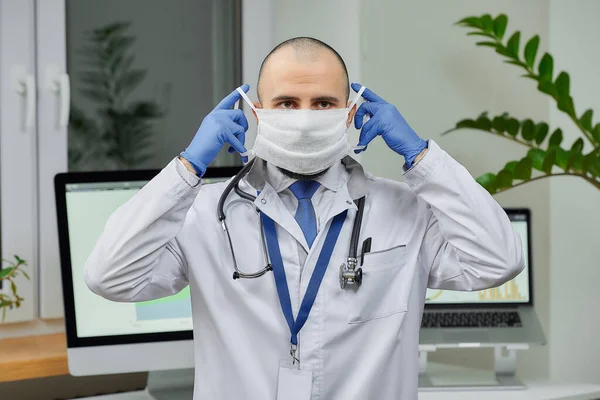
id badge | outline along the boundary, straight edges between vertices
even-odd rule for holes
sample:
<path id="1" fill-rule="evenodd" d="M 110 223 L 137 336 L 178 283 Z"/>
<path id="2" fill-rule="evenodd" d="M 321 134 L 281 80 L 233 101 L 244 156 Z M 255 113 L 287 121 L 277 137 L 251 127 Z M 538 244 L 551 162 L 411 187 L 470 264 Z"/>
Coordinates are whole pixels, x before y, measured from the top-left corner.
<path id="1" fill-rule="evenodd" d="M 294 364 L 289 360 L 280 360 L 279 367 L 277 390 L 277 400 L 310 400 L 312 391 L 313 366 L 309 364 Z"/>

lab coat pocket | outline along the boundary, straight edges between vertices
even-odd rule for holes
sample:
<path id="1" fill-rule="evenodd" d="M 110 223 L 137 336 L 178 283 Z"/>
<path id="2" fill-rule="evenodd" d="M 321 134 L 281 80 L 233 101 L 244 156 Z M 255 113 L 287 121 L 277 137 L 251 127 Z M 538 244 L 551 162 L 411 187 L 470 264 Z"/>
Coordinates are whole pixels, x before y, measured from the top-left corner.
<path id="1" fill-rule="evenodd" d="M 406 245 L 401 245 L 388 249 L 366 254 L 362 268 L 363 278 L 361 286 L 347 291 L 347 301 L 350 306 L 349 323 L 359 323 L 389 317 L 395 314 L 406 312 L 410 288 L 410 280 L 407 275 L 406 260 Z"/>

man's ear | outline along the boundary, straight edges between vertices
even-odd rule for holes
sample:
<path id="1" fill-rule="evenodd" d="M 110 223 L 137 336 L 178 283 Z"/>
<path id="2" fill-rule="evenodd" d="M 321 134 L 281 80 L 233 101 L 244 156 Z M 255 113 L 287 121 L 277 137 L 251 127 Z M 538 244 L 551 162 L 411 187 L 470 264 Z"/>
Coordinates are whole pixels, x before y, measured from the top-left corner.
<path id="1" fill-rule="evenodd" d="M 260 103 L 261 102 L 253 102 L 253 105 L 258 109 L 262 109 L 262 107 Z M 252 112 L 254 114 L 257 124 L 258 122 L 258 118 L 256 113 L 253 109 Z"/>
<path id="2" fill-rule="evenodd" d="M 357 109 L 358 105 L 356 104 L 355 104 L 348 114 L 347 123 L 347 128 L 352 124 L 354 116 L 355 116 Z M 350 106 L 351 102 L 349 101 L 347 105 L 348 106 Z"/>

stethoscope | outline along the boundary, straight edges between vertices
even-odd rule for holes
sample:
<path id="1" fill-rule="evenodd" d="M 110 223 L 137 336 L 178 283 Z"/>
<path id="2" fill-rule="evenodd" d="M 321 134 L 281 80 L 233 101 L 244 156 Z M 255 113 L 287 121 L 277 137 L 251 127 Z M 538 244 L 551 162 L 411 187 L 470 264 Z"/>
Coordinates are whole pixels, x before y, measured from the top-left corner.
<path id="1" fill-rule="evenodd" d="M 229 183 L 224 190 L 219 200 L 217 210 L 218 218 L 227 237 L 232 257 L 234 268 L 233 279 L 236 280 L 242 278 L 257 278 L 262 276 L 268 272 L 273 270 L 269 257 L 262 219 L 259 217 L 262 246 L 266 263 L 265 267 L 258 271 L 253 273 L 246 273 L 241 271 L 238 267 L 231 236 L 226 221 L 226 216 L 224 210 L 224 206 L 225 202 L 232 190 L 242 198 L 254 203 L 257 197 L 244 191 L 239 188 L 239 183 L 251 168 L 256 159 L 254 158 L 247 163 Z M 357 212 L 355 217 L 351 236 L 350 247 L 346 262 L 340 266 L 339 277 L 340 285 L 342 289 L 351 284 L 359 288 L 362 283 L 362 267 L 356 268 L 358 263 L 357 252 L 361 226 L 364 211 L 365 197 L 362 197 L 355 201 L 357 208 Z M 363 243 L 362 256 L 370 250 L 370 238 Z M 256 211 L 259 215 L 260 210 L 256 207 Z"/>

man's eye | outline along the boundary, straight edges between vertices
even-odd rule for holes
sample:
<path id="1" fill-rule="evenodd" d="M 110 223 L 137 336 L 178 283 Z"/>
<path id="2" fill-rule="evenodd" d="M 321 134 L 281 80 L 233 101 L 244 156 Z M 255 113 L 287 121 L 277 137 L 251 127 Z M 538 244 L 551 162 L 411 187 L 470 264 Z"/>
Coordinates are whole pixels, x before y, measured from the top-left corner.
<path id="1" fill-rule="evenodd" d="M 284 101 L 279 104 L 280 107 L 285 108 L 291 108 L 293 107 L 293 103 L 290 101 Z"/>
<path id="2" fill-rule="evenodd" d="M 329 108 L 331 107 L 331 103 L 326 101 L 322 101 L 318 103 L 318 108 L 324 109 L 325 108 Z"/>

